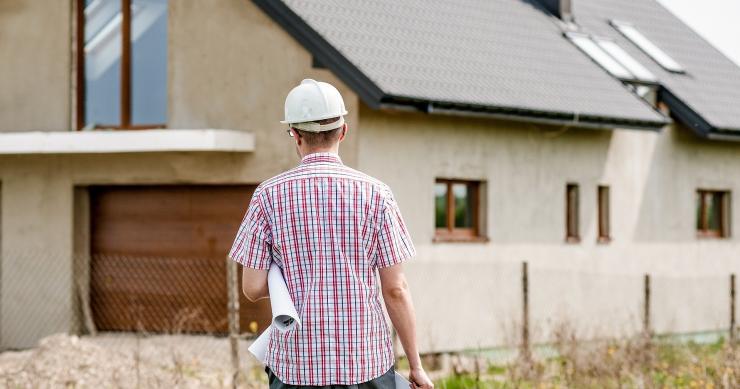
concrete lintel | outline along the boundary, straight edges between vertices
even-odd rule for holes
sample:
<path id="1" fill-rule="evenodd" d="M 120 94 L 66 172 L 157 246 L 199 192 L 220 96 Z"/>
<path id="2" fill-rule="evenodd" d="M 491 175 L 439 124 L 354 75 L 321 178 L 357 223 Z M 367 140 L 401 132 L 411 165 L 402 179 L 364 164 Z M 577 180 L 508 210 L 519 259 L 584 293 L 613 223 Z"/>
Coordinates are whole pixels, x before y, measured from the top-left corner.
<path id="1" fill-rule="evenodd" d="M 176 151 L 195 152 L 253 152 L 255 148 L 255 137 L 251 132 L 222 129 L 158 129 L 156 130 L 98 130 L 88 131 L 22 132 L 0 133 L 0 155 L 21 154 L 69 154 L 114 153 L 166 152 Z"/>

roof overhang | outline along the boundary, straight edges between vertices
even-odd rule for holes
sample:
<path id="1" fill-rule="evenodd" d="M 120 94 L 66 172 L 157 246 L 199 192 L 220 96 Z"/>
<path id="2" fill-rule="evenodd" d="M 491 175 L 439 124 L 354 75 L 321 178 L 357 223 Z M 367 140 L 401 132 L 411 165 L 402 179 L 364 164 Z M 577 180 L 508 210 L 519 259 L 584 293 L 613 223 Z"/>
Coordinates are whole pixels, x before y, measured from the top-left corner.
<path id="1" fill-rule="evenodd" d="M 706 139 L 729 141 L 740 141 L 740 129 L 727 129 L 715 127 L 666 87 L 661 86 L 659 92 L 659 100 L 667 105 L 673 117 L 686 126 L 699 136 Z"/>
<path id="2" fill-rule="evenodd" d="M 381 101 L 380 108 L 417 111 L 429 114 L 440 114 L 458 116 L 488 118 L 534 123 L 600 129 L 612 129 L 617 128 L 628 129 L 649 130 L 660 131 L 669 121 L 640 121 L 632 119 L 628 119 L 580 114 L 576 112 L 555 112 L 512 107 L 475 105 L 450 102 L 434 102 L 387 96 Z"/>
<path id="3" fill-rule="evenodd" d="M 314 56 L 317 61 L 326 67 L 354 91 L 365 104 L 374 109 L 393 109 L 412 110 L 429 113 L 498 118 L 512 120 L 594 128 L 627 128 L 647 130 L 659 130 L 668 123 L 668 120 L 649 121 L 610 117 L 587 115 L 576 112 L 557 112 L 515 107 L 491 106 L 428 100 L 405 96 L 394 96 L 386 93 L 354 64 L 350 61 L 282 1 L 266 0 L 251 0 Z"/>
<path id="4" fill-rule="evenodd" d="M 244 131 L 217 129 L 195 129 L 181 130 L 166 129 L 162 130 L 103 130 L 81 131 L 60 131 L 54 132 L 44 131 L 0 133 L 0 155 L 39 154 L 79 154 L 124 153 L 179 152 L 253 152 L 255 148 L 255 139 L 252 133 Z"/>

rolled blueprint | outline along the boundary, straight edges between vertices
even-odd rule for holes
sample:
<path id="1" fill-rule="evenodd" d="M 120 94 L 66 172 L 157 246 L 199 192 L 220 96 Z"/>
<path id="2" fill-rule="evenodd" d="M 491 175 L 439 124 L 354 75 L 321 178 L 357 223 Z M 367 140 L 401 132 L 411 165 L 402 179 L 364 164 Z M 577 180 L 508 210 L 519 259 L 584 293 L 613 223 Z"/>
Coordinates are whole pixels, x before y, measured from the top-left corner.
<path id="1" fill-rule="evenodd" d="M 300 320 L 288 290 L 280 268 L 273 262 L 270 267 L 268 274 L 268 287 L 270 295 L 272 314 L 273 319 L 271 324 L 252 344 L 248 349 L 262 364 L 266 364 L 266 356 L 270 339 L 270 335 L 274 328 L 282 332 L 293 329 L 296 325 L 300 325 Z M 404 389 L 409 388 L 409 381 L 397 372 L 395 374 L 395 385 L 396 389 Z"/>
<path id="2" fill-rule="evenodd" d="M 280 331 L 285 332 L 300 324 L 300 319 L 288 290 L 287 285 L 283 277 L 280 267 L 273 262 L 270 267 L 268 274 L 268 286 L 269 290 L 272 314 L 272 325 Z"/>
<path id="3" fill-rule="evenodd" d="M 273 327 L 284 333 L 300 324 L 300 319 L 290 295 L 280 267 L 273 262 L 270 267 L 268 274 L 268 286 L 270 297 L 272 316 L 272 323 L 252 344 L 248 349 L 257 359 L 264 363 L 271 333 Z"/>
<path id="4" fill-rule="evenodd" d="M 252 344 L 247 350 L 254 355 L 262 364 L 266 364 L 266 357 L 267 349 L 269 344 L 270 334 L 272 330 L 272 326 L 270 326 L 258 337 L 255 340 Z"/>

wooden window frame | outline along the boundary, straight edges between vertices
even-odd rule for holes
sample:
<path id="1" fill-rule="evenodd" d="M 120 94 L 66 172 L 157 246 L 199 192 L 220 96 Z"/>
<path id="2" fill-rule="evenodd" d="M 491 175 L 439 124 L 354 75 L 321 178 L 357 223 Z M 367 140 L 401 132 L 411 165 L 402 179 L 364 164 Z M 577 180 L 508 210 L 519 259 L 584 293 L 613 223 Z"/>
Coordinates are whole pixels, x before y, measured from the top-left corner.
<path id="1" fill-rule="evenodd" d="M 611 220 L 610 187 L 607 185 L 598 185 L 597 190 L 598 230 L 598 237 L 597 241 L 600 243 L 607 243 L 611 241 Z"/>
<path id="2" fill-rule="evenodd" d="M 581 239 L 580 236 L 580 188 L 578 184 L 574 183 L 567 183 L 565 193 L 565 239 L 567 243 L 579 243 Z M 573 206 L 571 208 L 570 195 L 572 187 L 575 191 L 575 198 Z"/>
<path id="3" fill-rule="evenodd" d="M 730 225 L 731 215 L 730 211 L 731 191 L 727 190 L 699 189 L 695 192 L 699 203 L 695 205 L 700 207 L 697 224 L 697 238 L 721 239 L 730 237 L 731 227 Z M 719 222 L 720 230 L 710 230 L 708 224 L 709 224 L 708 203 L 705 201 L 706 195 L 715 195 L 720 194 L 720 209 L 719 214 L 720 220 Z"/>
<path id="4" fill-rule="evenodd" d="M 166 128 L 166 123 L 145 124 L 131 125 L 131 104 L 132 94 L 131 75 L 132 71 L 131 56 L 131 4 L 132 0 L 119 0 L 121 4 L 121 13 L 122 17 L 121 28 L 121 55 L 120 78 L 120 124 L 95 124 L 96 129 L 138 130 Z M 84 50 L 85 40 L 85 26 L 86 22 L 84 13 L 85 7 L 85 0 L 76 0 L 75 8 L 76 36 L 76 61 L 77 65 L 76 76 L 76 130 L 81 131 L 85 126 L 85 100 L 86 90 L 85 67 L 85 54 Z"/>
<path id="5" fill-rule="evenodd" d="M 446 184 L 447 188 L 447 228 L 438 228 L 435 221 L 435 235 L 433 240 L 436 242 L 476 242 L 487 241 L 487 239 L 481 235 L 480 220 L 480 198 L 481 182 L 473 180 L 451 179 L 445 179 L 439 178 L 435 180 L 435 184 Z M 471 219 L 472 228 L 460 228 L 454 227 L 455 209 L 455 201 L 452 186 L 455 184 L 465 184 L 468 188 L 470 195 L 471 213 L 472 221 Z"/>

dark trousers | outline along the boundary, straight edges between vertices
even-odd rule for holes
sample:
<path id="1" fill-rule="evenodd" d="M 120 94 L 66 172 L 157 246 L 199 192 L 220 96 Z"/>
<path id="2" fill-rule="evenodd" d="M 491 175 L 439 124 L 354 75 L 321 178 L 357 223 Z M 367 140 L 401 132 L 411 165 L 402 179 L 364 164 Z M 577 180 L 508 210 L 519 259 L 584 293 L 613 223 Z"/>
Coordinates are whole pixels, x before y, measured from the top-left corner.
<path id="1" fill-rule="evenodd" d="M 278 379 L 270 369 L 266 365 L 265 370 L 268 376 L 270 389 L 346 389 L 395 389 L 395 371 L 393 366 L 384 374 L 367 382 L 351 385 L 339 385 L 317 386 L 303 386 L 289 385 L 282 382 Z"/>

